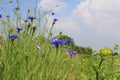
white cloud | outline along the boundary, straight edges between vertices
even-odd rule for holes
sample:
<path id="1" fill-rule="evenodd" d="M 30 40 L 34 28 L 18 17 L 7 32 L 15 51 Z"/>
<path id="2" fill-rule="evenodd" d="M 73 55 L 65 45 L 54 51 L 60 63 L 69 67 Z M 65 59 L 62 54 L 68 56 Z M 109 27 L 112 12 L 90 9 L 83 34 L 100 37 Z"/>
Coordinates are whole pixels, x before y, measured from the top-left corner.
<path id="1" fill-rule="evenodd" d="M 50 10 L 59 11 L 65 8 L 66 6 L 67 5 L 63 2 L 59 0 L 42 0 L 38 3 L 38 7 L 40 7 L 45 10 Z"/>
<path id="2" fill-rule="evenodd" d="M 55 30 L 58 32 L 62 31 L 64 33 L 74 38 L 75 41 L 78 45 L 83 46 L 89 46 L 93 48 L 98 48 L 106 46 L 113 46 L 114 43 L 120 43 L 120 39 L 119 41 L 120 35 L 120 21 L 120 15 L 119 17 L 120 11 L 120 0 L 87 0 L 80 2 L 72 12 L 66 16 L 67 15 L 63 16 L 62 14 L 62 18 L 58 18 L 58 21 L 56 25 Z M 42 1 L 38 4 L 39 8 L 40 6 L 44 9 L 52 9 L 54 8 L 57 12 L 57 10 L 60 11 L 61 9 L 62 13 L 63 14 L 67 14 L 62 10 L 65 9 L 66 5 L 65 3 L 59 0 L 40 0 Z M 57 8 L 54 7 L 59 4 L 61 6 Z M 68 5 L 67 5 L 68 7 L 70 6 Z"/>
<path id="3" fill-rule="evenodd" d="M 76 7 L 72 12 L 70 16 L 65 19 L 61 19 L 57 26 L 59 26 L 58 29 L 59 30 L 61 30 L 69 35 L 70 35 L 75 39 L 76 43 L 82 46 L 90 46 L 95 48 L 96 47 L 98 48 L 106 46 L 113 46 L 114 43 L 120 43 L 120 41 L 118 40 L 120 37 L 120 21 L 120 15 L 119 17 L 120 11 L 120 0 L 86 0 L 84 1 L 79 3 Z"/>
<path id="4" fill-rule="evenodd" d="M 70 36 L 75 39 L 77 39 L 80 32 L 80 30 L 78 26 L 79 26 L 76 22 L 69 18 L 59 18 L 59 20 L 56 25 L 55 30 L 58 32 L 62 31 L 63 33 Z"/>
<path id="5" fill-rule="evenodd" d="M 120 13 L 120 1 L 118 0 L 113 0 L 115 1 L 111 0 L 87 0 L 79 4 L 73 12 L 73 18 L 77 18 L 75 17 L 79 18 L 75 21 L 82 21 L 84 24 L 85 25 L 89 27 L 94 28 L 99 31 L 103 33 L 108 32 L 114 29 L 115 28 L 119 29 L 118 25 L 119 26 L 120 25 L 119 21 L 120 17 L 118 14 Z"/>

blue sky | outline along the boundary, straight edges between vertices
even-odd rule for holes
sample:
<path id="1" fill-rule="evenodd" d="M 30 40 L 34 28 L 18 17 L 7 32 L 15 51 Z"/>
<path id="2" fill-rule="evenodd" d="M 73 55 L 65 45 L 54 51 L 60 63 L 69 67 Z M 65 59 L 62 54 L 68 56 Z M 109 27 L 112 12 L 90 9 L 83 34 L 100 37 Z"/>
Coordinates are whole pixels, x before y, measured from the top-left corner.
<path id="1" fill-rule="evenodd" d="M 45 10 L 54 9 L 52 10 L 56 13 L 55 17 L 58 18 L 58 21 L 54 30 L 54 34 L 58 34 L 61 30 L 64 34 L 71 36 L 73 38 L 74 38 L 76 44 L 80 46 L 90 47 L 98 49 L 106 46 L 113 47 L 116 43 L 120 44 L 120 26 L 119 28 L 120 22 L 120 15 L 119 17 L 120 11 L 120 0 L 82 0 L 37 0 L 37 7 L 43 7 L 41 8 Z M 21 5 L 20 5 L 24 15 L 26 11 L 29 6 L 31 8 L 35 6 L 36 2 L 36 0 L 20 0 Z M 12 8 L 16 6 L 14 1 L 14 3 L 6 7 L 9 8 L 8 12 L 12 14 L 11 12 Z M 59 7 L 54 7 L 57 5 L 59 5 Z M 9 0 L 4 0 L 7 1 Z"/>
<path id="2" fill-rule="evenodd" d="M 60 0 L 66 3 L 67 7 L 67 9 L 68 13 L 75 9 L 76 5 L 77 5 L 81 2 L 85 0 L 72 0 L 74 1 L 70 0 L 72 1 L 68 0 Z"/>
<path id="3" fill-rule="evenodd" d="M 117 14 L 120 14 L 120 0 L 84 0 L 48 0 L 49 4 L 55 3 L 60 4 L 60 10 L 56 12 L 58 16 L 59 20 L 56 26 L 55 31 L 56 33 L 60 31 L 64 32 L 63 33 L 68 35 L 74 38 L 76 44 L 82 46 L 95 48 L 97 49 L 108 46 L 112 48 L 114 45 L 114 44 L 118 43 L 119 45 L 120 41 L 119 39 L 120 37 L 120 26 L 119 28 L 120 22 L 119 24 L 120 16 Z M 42 0 L 40 4 L 38 5 L 42 5 L 44 4 L 44 0 Z M 47 0 L 46 1 L 45 3 L 47 4 Z"/>

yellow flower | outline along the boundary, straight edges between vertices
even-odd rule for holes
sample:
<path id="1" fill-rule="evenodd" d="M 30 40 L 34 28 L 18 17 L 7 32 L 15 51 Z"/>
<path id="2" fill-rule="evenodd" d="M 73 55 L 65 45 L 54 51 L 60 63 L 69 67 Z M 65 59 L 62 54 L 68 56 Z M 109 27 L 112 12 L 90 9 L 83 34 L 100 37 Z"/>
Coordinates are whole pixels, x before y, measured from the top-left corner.
<path id="1" fill-rule="evenodd" d="M 100 48 L 100 53 L 103 55 L 108 55 L 112 54 L 112 50 L 110 48 L 106 47 L 101 49 Z"/>

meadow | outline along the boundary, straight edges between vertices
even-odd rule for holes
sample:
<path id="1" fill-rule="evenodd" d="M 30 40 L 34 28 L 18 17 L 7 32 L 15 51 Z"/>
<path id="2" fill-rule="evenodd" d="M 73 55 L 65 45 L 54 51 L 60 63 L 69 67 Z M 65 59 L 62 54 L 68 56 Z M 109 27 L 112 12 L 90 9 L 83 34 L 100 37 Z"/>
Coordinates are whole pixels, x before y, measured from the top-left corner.
<path id="1" fill-rule="evenodd" d="M 56 36 L 53 36 L 53 32 L 56 22 L 60 20 L 53 16 L 55 16 L 55 12 L 51 10 L 49 11 L 38 10 L 38 12 L 36 8 L 33 12 L 29 9 L 26 11 L 26 14 L 23 14 L 19 5 L 19 0 L 15 0 L 17 5 L 13 10 L 14 17 L 11 17 L 11 15 L 8 15 L 4 12 L 8 11 L 3 7 L 6 5 L 12 4 L 12 0 L 9 1 L 4 5 L 5 2 L 2 0 L 0 0 L 1 5 L 2 4 L 1 8 L 0 19 L 0 71 L 0 80 L 120 80 L 120 55 L 115 55 L 115 54 L 119 49 L 119 45 L 116 44 L 113 48 L 113 49 L 108 46 L 96 51 L 92 49 L 92 54 L 85 53 L 80 50 L 79 51 L 79 52 L 74 49 L 73 50 L 73 46 L 74 40 L 70 38 L 66 39 L 67 38 L 61 39 L 60 36 L 64 35 L 61 33 Z M 22 19 L 22 15 L 23 15 L 27 18 L 26 19 Z"/>

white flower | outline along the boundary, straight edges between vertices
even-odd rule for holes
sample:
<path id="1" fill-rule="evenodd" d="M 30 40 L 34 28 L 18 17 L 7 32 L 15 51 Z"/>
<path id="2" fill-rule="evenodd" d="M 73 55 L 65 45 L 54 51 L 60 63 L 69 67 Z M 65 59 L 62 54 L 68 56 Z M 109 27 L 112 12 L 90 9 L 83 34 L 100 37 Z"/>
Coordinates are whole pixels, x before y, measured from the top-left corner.
<path id="1" fill-rule="evenodd" d="M 41 49 L 40 44 L 37 44 L 36 47 L 39 51 Z"/>

